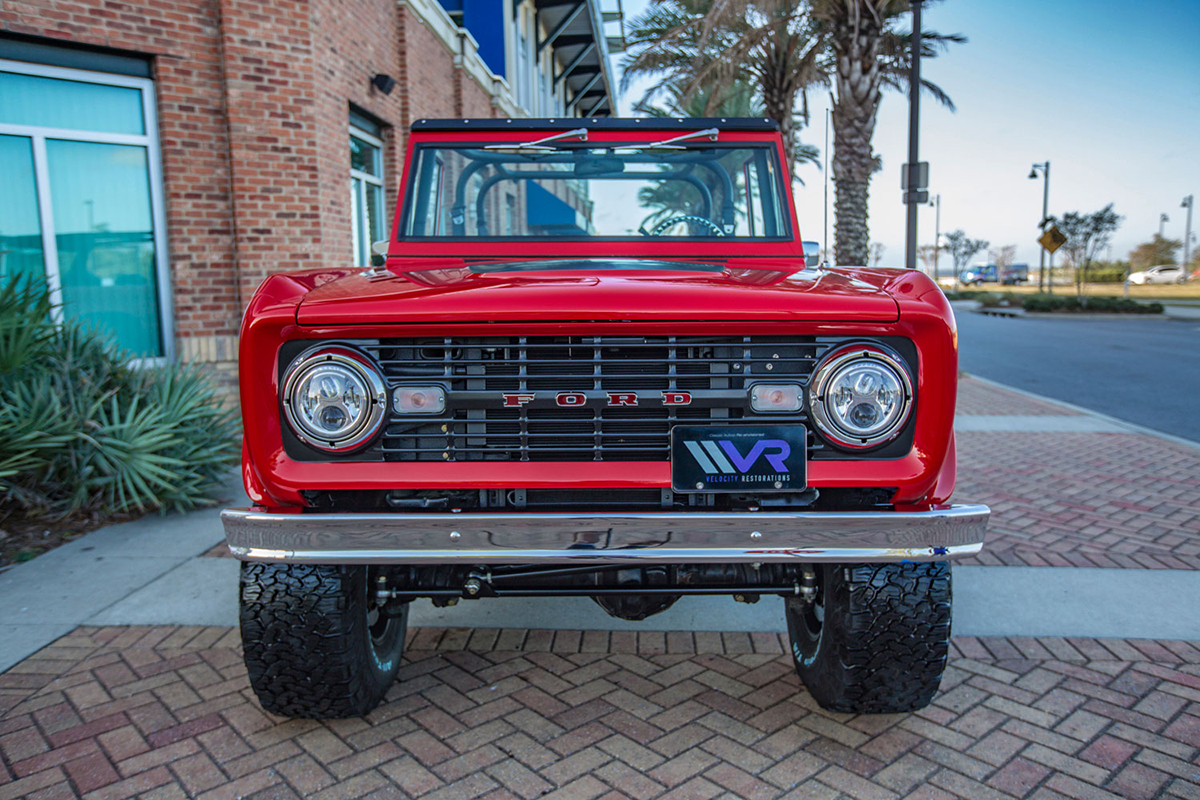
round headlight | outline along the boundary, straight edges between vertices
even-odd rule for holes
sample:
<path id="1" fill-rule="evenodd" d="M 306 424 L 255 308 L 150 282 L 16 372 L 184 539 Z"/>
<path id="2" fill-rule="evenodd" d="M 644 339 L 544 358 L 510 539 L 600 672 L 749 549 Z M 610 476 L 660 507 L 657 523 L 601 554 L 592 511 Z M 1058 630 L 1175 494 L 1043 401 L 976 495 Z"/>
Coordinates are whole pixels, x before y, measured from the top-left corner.
<path id="1" fill-rule="evenodd" d="M 893 439 L 907 421 L 912 405 L 912 384 L 907 371 L 899 360 L 882 349 L 868 346 L 852 346 L 835 351 L 814 370 L 809 392 L 812 418 L 819 430 L 837 446 L 847 449 L 863 449 L 877 446 Z"/>
<path id="2" fill-rule="evenodd" d="M 356 448 L 374 436 L 381 426 L 385 415 L 387 396 L 383 377 L 375 366 L 357 351 L 340 347 L 318 347 L 301 354 L 288 368 L 283 382 L 282 399 L 286 418 L 298 438 L 313 447 L 330 452 L 339 452 Z"/>

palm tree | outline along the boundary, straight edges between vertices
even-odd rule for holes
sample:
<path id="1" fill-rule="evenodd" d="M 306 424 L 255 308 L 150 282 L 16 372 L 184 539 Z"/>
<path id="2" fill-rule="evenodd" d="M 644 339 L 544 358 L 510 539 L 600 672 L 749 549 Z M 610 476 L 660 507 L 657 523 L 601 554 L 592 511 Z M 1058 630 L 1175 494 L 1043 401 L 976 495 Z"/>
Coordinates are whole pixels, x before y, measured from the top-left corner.
<path id="1" fill-rule="evenodd" d="M 870 255 L 867 207 L 870 177 L 881 167 L 871 145 L 883 88 L 906 90 L 911 34 L 897 28 L 901 16 L 912 9 L 908 0 L 654 0 L 648 12 L 633 21 L 630 53 L 623 61 L 623 89 L 637 76 L 657 75 L 661 81 L 648 91 L 646 100 L 674 85 L 688 98 L 703 86 L 732 86 L 737 76 L 755 85 L 763 101 L 765 114 L 779 121 L 785 137 L 795 137 L 796 123 L 807 123 L 807 89 L 834 84 L 834 177 L 836 188 L 836 261 L 842 264 L 866 264 Z M 951 43 L 966 42 L 965 37 L 922 30 L 922 58 L 935 57 Z M 953 110 L 951 99 L 935 84 L 923 79 L 922 87 L 938 101 Z M 719 91 L 709 97 L 719 104 Z M 798 120 L 792 113 L 799 102 Z"/>
<path id="2" fill-rule="evenodd" d="M 705 87 L 686 100 L 680 87 L 666 86 L 661 100 L 654 104 L 638 103 L 633 110 L 654 117 L 708 116 L 731 117 L 764 117 L 762 106 L 753 86 L 742 81 L 735 81 L 732 85 L 717 87 Z M 654 209 L 641 224 L 649 230 L 663 220 L 682 215 L 699 214 L 703 200 L 699 191 L 693 186 L 675 181 L 662 181 L 653 185 L 640 188 L 638 196 L 641 207 Z M 815 147 L 797 142 L 792 156 L 794 163 L 819 163 L 819 152 Z M 699 178 L 707 184 L 711 196 L 720 196 L 724 190 L 712 175 L 706 173 Z M 745 192 L 741 169 L 734 167 L 729 170 L 738 192 Z M 711 96 L 716 91 L 724 98 L 715 104 Z M 746 211 L 743 207 L 736 212 L 743 217 Z"/>
<path id="3" fill-rule="evenodd" d="M 729 115 L 719 109 L 737 106 L 779 122 L 792 175 L 798 161 L 816 160 L 816 148 L 799 144 L 798 130 L 808 123 L 808 88 L 829 85 L 829 64 L 818 20 L 797 11 L 796 3 L 784 0 L 656 0 L 644 14 L 631 21 L 628 51 L 622 62 L 622 89 L 626 89 L 636 77 L 653 76 L 658 79 L 635 107 L 643 111 L 654 108 L 665 94 L 669 108 L 699 116 Z"/>
<path id="4" fill-rule="evenodd" d="M 832 114 L 834 130 L 833 174 L 836 190 L 835 255 L 838 264 L 866 264 L 869 252 L 869 232 L 867 208 L 871 175 L 879 168 L 873 151 L 872 142 L 883 87 L 906 89 L 906 78 L 911 52 L 911 34 L 895 29 L 898 18 L 912 9 L 909 0 L 812 0 L 812 13 L 828 25 L 828 38 L 836 66 L 836 91 Z M 952 42 L 966 42 L 965 37 L 922 30 L 922 57 L 934 57 Z M 922 86 L 940 102 L 953 110 L 953 102 L 939 87 L 923 79 Z"/>
<path id="5" fill-rule="evenodd" d="M 637 113 L 652 117 L 748 117 L 753 118 L 769 116 L 754 86 L 741 79 L 737 79 L 725 85 L 702 87 L 689 97 L 685 97 L 683 88 L 675 85 L 667 85 L 658 91 L 660 97 L 656 100 L 645 97 L 633 106 L 633 110 Z M 803 164 L 820 165 L 820 150 L 816 146 L 799 141 L 798 137 L 794 137 L 790 152 L 793 166 Z M 794 176 L 795 180 L 803 186 L 803 181 Z"/>

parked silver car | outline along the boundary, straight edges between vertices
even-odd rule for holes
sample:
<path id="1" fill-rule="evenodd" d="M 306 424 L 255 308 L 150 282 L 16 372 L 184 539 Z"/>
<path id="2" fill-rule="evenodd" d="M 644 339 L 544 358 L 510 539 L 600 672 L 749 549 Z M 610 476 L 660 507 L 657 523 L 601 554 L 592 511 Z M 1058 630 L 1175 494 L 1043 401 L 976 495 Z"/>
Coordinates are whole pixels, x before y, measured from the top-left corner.
<path id="1" fill-rule="evenodd" d="M 1185 283 L 1186 277 L 1184 271 L 1180 265 L 1160 265 L 1131 273 L 1128 278 L 1129 282 L 1136 285 Z"/>

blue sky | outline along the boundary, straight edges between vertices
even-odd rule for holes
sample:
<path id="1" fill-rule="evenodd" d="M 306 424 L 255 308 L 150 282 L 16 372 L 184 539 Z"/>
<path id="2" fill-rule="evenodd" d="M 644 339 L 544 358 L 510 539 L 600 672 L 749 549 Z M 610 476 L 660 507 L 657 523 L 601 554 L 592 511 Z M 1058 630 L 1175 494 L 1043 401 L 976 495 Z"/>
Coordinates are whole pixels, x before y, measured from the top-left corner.
<path id="1" fill-rule="evenodd" d="M 1112 244 L 1113 257 L 1126 257 L 1130 249 L 1158 231 L 1159 213 L 1168 213 L 1167 236 L 1183 239 L 1185 211 L 1178 206 L 1186 194 L 1200 195 L 1200 0 L 946 0 L 925 7 L 925 28 L 966 35 L 970 41 L 922 64 L 923 75 L 942 86 L 958 105 L 954 114 L 922 96 L 921 158 L 930 162 L 931 192 L 942 194 L 941 231 L 959 228 L 994 245 L 1018 245 L 1017 260 L 1036 265 L 1043 182 L 1027 178 L 1032 163 L 1051 160 L 1050 213 L 1097 210 L 1110 201 L 1125 219 Z M 899 171 L 907 152 L 907 99 L 890 91 L 882 103 L 873 146 L 883 159 L 883 170 L 872 180 L 870 211 L 871 237 L 887 245 L 883 265 L 903 264 L 905 209 L 901 201 Z M 807 185 L 795 187 L 804 238 L 821 238 L 823 171 L 807 166 L 799 174 Z M 812 123 L 802 138 L 823 148 L 828 91 L 818 90 L 810 96 Z M 919 220 L 921 244 L 933 243 L 934 209 L 923 207 Z M 643 11 L 649 0 L 623 0 L 627 19 Z M 640 93 L 635 88 L 621 103 L 624 113 Z M 1200 215 L 1194 215 L 1193 232 L 1200 237 Z"/>

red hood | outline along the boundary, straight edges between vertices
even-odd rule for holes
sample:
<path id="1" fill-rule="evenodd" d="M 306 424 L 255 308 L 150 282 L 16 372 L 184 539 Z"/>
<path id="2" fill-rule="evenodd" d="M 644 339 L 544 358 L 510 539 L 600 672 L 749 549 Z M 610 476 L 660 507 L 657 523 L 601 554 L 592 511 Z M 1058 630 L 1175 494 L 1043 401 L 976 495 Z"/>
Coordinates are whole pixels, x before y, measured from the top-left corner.
<path id="1" fill-rule="evenodd" d="M 302 325 L 326 325 L 495 321 L 499 322 L 584 320 L 827 321 L 896 322 L 899 308 L 891 296 L 876 285 L 839 272 L 806 270 L 791 261 L 756 259 L 752 261 L 729 260 L 721 271 L 616 269 L 601 259 L 595 262 L 595 269 L 529 270 L 529 262 L 513 262 L 521 271 L 473 272 L 462 260 L 389 262 L 392 273 L 372 279 L 357 271 L 314 288 L 300 303 L 296 321 Z"/>

